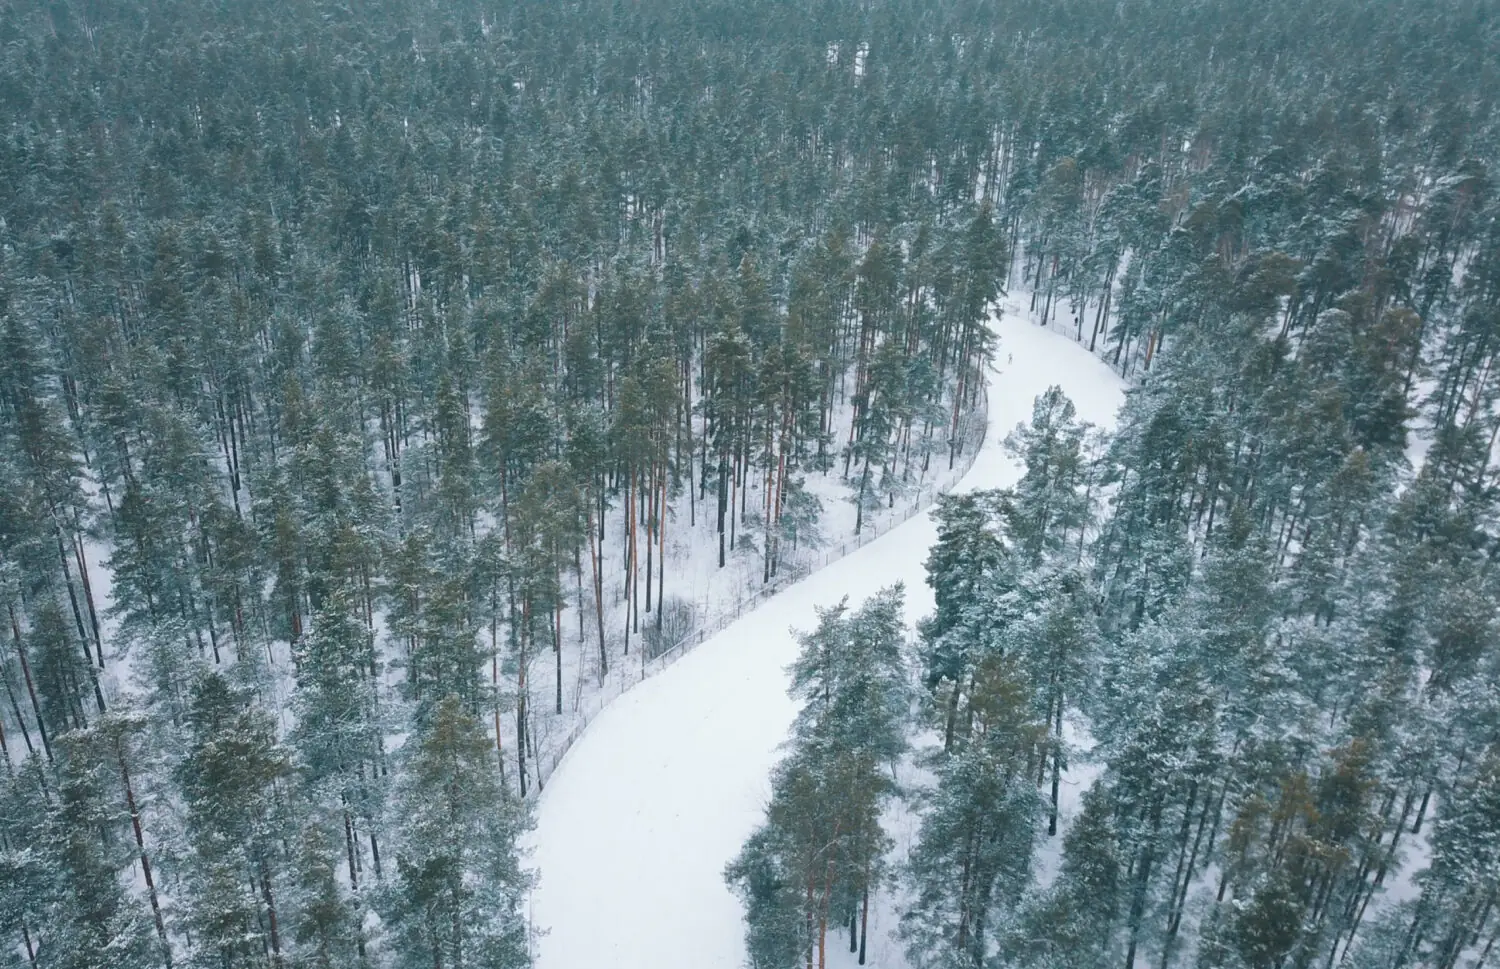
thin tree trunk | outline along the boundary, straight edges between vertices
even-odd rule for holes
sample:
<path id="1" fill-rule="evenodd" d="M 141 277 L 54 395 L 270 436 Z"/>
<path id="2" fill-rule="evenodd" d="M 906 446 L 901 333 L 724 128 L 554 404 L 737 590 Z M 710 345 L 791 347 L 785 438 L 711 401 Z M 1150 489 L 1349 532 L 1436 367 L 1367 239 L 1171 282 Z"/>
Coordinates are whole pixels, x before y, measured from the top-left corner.
<path id="1" fill-rule="evenodd" d="M 95 640 L 97 662 L 100 669 L 106 667 L 102 649 L 102 635 L 93 593 L 87 561 L 81 539 L 75 534 L 73 541 L 76 561 L 79 569 L 92 631 Z"/>
<path id="2" fill-rule="evenodd" d="M 500 776 L 502 793 L 506 793 L 507 783 L 504 761 L 499 694 L 500 684 L 498 654 L 498 591 L 492 583 L 491 608 L 491 621 L 490 626 L 492 649 L 492 687 L 495 692 L 495 702 L 492 710 L 498 769 Z"/>
<path id="3" fill-rule="evenodd" d="M 28 756 L 34 754 L 34 749 L 26 723 L 21 712 L 9 679 L 8 675 L 0 674 L 3 679 L 8 700 L 15 719 L 21 731 L 26 748 Z M 6 753 L 7 759 L 7 769 L 11 770 L 11 763 L 9 759 L 7 747 Z"/>
<path id="4" fill-rule="evenodd" d="M 517 706 L 516 711 L 518 774 L 520 795 L 523 799 L 527 796 L 526 741 L 527 690 L 526 679 L 527 653 L 526 647 L 528 602 L 522 601 L 523 625 L 520 631 L 513 631 L 518 649 L 517 692 Z"/>
<path id="5" fill-rule="evenodd" d="M 281 949 L 278 919 L 274 898 L 272 891 L 269 872 L 263 859 L 260 863 L 260 886 L 262 897 L 266 906 L 268 919 L 269 939 L 272 952 L 272 963 L 279 969 L 284 964 Z"/>
<path id="6" fill-rule="evenodd" d="M 944 744 L 944 753 L 952 752 L 952 747 L 955 736 L 958 708 L 961 692 L 962 676 L 955 678 L 953 689 L 950 695 L 949 699 L 945 725 Z"/>
<path id="7" fill-rule="evenodd" d="M 85 661 L 92 667 L 93 661 L 89 654 L 90 636 L 85 626 L 65 548 L 60 524 L 54 522 L 54 530 L 61 569 L 63 573 L 71 607 L 77 629 L 84 646 Z M 102 650 L 98 655 L 99 666 L 103 665 Z M 101 712 L 103 712 L 102 695 L 99 699 Z"/>
<path id="8" fill-rule="evenodd" d="M 862 890 L 861 923 L 859 940 L 858 965 L 865 965 L 867 949 L 867 936 L 869 916 L 869 887 L 867 878 Z"/>
<path id="9" fill-rule="evenodd" d="M 815 897 L 815 874 L 809 872 L 807 884 L 805 907 L 805 925 L 808 936 L 808 944 L 805 963 L 806 969 L 813 969 L 814 961 L 814 946 L 812 939 L 814 925 L 815 909 L 814 901 Z"/>
<path id="10" fill-rule="evenodd" d="M 1412 828 L 1412 834 L 1419 834 L 1423 825 L 1426 813 L 1428 809 L 1433 790 L 1431 783 L 1429 783 L 1422 798 L 1415 821 Z"/>
<path id="11" fill-rule="evenodd" d="M 629 656 L 629 640 L 632 629 L 632 611 L 638 599 L 638 591 L 635 580 L 637 554 L 636 521 L 636 506 L 634 482 L 635 476 L 633 470 L 628 476 L 626 509 L 627 525 L 626 614 L 624 654 Z"/>
<path id="12" fill-rule="evenodd" d="M 600 664 L 599 680 L 602 685 L 608 672 L 608 662 L 605 642 L 604 617 L 602 598 L 602 575 L 599 550 L 596 544 L 596 536 L 592 518 L 592 508 L 590 508 L 588 517 L 589 545 L 591 560 L 591 574 L 595 604 L 595 614 L 597 627 Z"/>
<path id="13" fill-rule="evenodd" d="M 1057 832 L 1059 809 L 1061 758 L 1063 744 L 1062 727 L 1064 698 L 1060 694 L 1057 700 L 1053 750 L 1052 755 L 1052 774 L 1050 796 L 1050 807 L 1048 827 L 1048 836 L 1055 836 Z"/>
<path id="14" fill-rule="evenodd" d="M 358 873 L 359 867 L 356 856 L 355 835 L 352 820 L 346 805 L 342 813 L 343 828 L 346 845 L 346 859 L 351 889 L 358 892 Z"/>
<path id="15" fill-rule="evenodd" d="M 172 961 L 171 947 L 166 933 L 162 913 L 150 863 L 144 840 L 141 819 L 124 755 L 123 749 L 116 747 L 117 760 L 124 788 L 134 836 L 142 868 L 143 879 L 146 887 L 157 933 L 162 946 L 166 965 L 170 968 Z"/>
<path id="16" fill-rule="evenodd" d="M 739 488 L 739 457 L 736 453 L 730 477 L 729 508 L 729 546 L 732 551 L 735 547 L 737 518 L 740 516 L 735 511 Z M 721 566 L 722 564 L 722 551 L 721 553 Z"/>
<path id="17" fill-rule="evenodd" d="M 827 963 L 827 931 L 828 913 L 831 897 L 832 882 L 835 865 L 834 856 L 831 854 L 825 865 L 824 885 L 818 911 L 818 969 L 826 969 Z M 837 838 L 839 825 L 835 823 L 833 837 Z"/>
<path id="18" fill-rule="evenodd" d="M 644 506 L 644 513 L 646 537 L 646 552 L 645 573 L 646 579 L 645 610 L 649 617 L 653 607 L 653 595 L 652 582 L 654 571 L 654 555 L 656 543 L 655 539 L 660 527 L 660 511 L 657 505 L 658 492 L 656 487 L 657 471 L 654 461 L 643 483 L 641 500 Z"/>
<path id="19" fill-rule="evenodd" d="M 14 639 L 14 643 L 34 714 L 37 722 L 39 734 L 48 762 L 52 764 L 53 758 L 45 722 L 42 715 L 25 648 L 22 641 L 18 619 L 13 605 L 9 605 L 8 610 Z"/>

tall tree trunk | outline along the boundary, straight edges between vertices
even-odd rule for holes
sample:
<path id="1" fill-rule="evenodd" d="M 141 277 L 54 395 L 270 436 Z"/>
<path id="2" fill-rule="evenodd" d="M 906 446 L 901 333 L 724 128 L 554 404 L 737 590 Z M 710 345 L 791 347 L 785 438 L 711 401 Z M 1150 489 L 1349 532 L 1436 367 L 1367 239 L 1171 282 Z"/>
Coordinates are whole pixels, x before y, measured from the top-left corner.
<path id="1" fill-rule="evenodd" d="M 60 524 L 54 522 L 54 530 L 61 569 L 64 577 L 70 605 L 77 629 L 84 648 L 85 661 L 92 667 L 95 663 L 90 654 L 91 637 L 84 623 L 64 543 Z M 102 669 L 103 663 L 102 650 L 95 644 L 98 655 L 98 664 Z M 103 712 L 102 696 L 99 696 L 100 712 Z"/>
<path id="2" fill-rule="evenodd" d="M 600 665 L 599 679 L 601 686 L 608 672 L 608 662 L 605 642 L 604 619 L 602 596 L 602 573 L 600 561 L 600 550 L 596 543 L 597 534 L 593 526 L 592 509 L 590 505 L 587 521 L 589 536 L 589 548 L 591 559 L 591 573 L 597 630 Z"/>
<path id="3" fill-rule="evenodd" d="M 806 969 L 813 969 L 815 945 L 813 941 L 815 920 L 815 872 L 809 872 L 807 880 L 804 918 L 808 941 L 805 964 Z"/>
<path id="4" fill-rule="evenodd" d="M 658 578 L 656 623 L 659 634 L 663 627 L 664 583 L 666 561 L 665 550 L 665 529 L 667 513 L 667 498 L 668 476 L 666 466 L 663 465 L 660 480 L 660 496 L 658 502 L 658 521 L 657 525 L 658 545 Z"/>
<path id="5" fill-rule="evenodd" d="M 635 580 L 637 545 L 636 533 L 637 529 L 635 491 L 634 483 L 635 475 L 633 471 L 628 475 L 626 507 L 627 529 L 626 605 L 624 654 L 629 656 L 629 643 L 633 625 L 631 612 L 636 603 L 638 596 Z"/>
<path id="6" fill-rule="evenodd" d="M 284 965 L 281 948 L 278 917 L 268 867 L 263 858 L 259 864 L 259 878 L 261 894 L 267 910 L 269 939 L 272 953 L 272 964 L 279 969 Z"/>
<path id="7" fill-rule="evenodd" d="M 172 962 L 172 954 L 165 927 L 154 878 L 144 840 L 141 818 L 122 747 L 117 746 L 115 751 L 123 785 L 144 880 L 158 936 L 161 943 L 166 966 L 170 969 Z"/>
<path id="8" fill-rule="evenodd" d="M 645 574 L 646 578 L 645 611 L 650 616 L 653 606 L 653 594 L 652 583 L 654 568 L 655 539 L 660 526 L 660 510 L 657 505 L 658 491 L 656 487 L 657 475 L 657 467 L 654 461 L 643 481 L 642 498 L 646 536 L 646 551 Z"/>
<path id="9" fill-rule="evenodd" d="M 8 605 L 8 609 L 17 655 L 35 718 L 37 722 L 39 734 L 48 762 L 54 762 L 46 726 L 40 707 L 26 651 L 22 639 L 18 619 L 13 605 Z"/>
<path id="10" fill-rule="evenodd" d="M 868 872 L 862 889 L 861 922 L 859 940 L 858 965 L 866 965 L 867 939 L 869 912 L 869 895 Z"/>
<path id="11" fill-rule="evenodd" d="M 1050 796 L 1050 807 L 1048 825 L 1048 836 L 1057 835 L 1059 807 L 1061 756 L 1064 742 L 1062 732 L 1064 697 L 1059 693 L 1056 703 L 1052 757 L 1052 774 Z"/>
<path id="12" fill-rule="evenodd" d="M 7 697 L 15 720 L 21 731 L 26 748 L 28 756 L 34 754 L 34 748 L 30 736 L 30 732 L 20 709 L 9 679 L 8 674 L 0 674 L 0 679 L 3 679 Z M 7 747 L 6 754 L 8 772 L 12 766 L 8 756 L 9 752 Z"/>
<path id="13" fill-rule="evenodd" d="M 729 487 L 728 482 L 728 465 L 724 454 L 721 450 L 719 457 L 717 506 L 717 530 L 719 551 L 718 560 L 718 566 L 722 569 L 726 563 L 726 517 L 728 510 Z"/>
<path id="14" fill-rule="evenodd" d="M 555 597 L 553 613 L 553 638 L 555 665 L 555 713 L 562 714 L 563 710 L 563 681 L 561 652 L 562 632 L 562 617 L 563 611 L 562 598 L 560 594 Z M 561 577 L 558 576 L 558 589 L 561 585 Z"/>
<path id="15" fill-rule="evenodd" d="M 527 794 L 527 782 L 526 759 L 527 688 L 526 675 L 527 661 L 528 609 L 530 604 L 523 599 L 522 608 L 522 627 L 519 631 L 513 630 L 512 634 L 517 644 L 518 652 L 516 721 L 517 725 L 517 752 L 519 791 L 521 797 L 525 798 Z"/>
<path id="16" fill-rule="evenodd" d="M 498 589 L 492 582 L 491 595 L 491 619 L 490 626 L 492 661 L 492 687 L 494 691 L 493 722 L 497 759 L 497 766 L 499 771 L 502 793 L 507 793 L 507 782 L 504 759 L 499 698 L 500 694 L 500 682 L 498 656 L 499 652 L 498 639 Z"/>
<path id="17" fill-rule="evenodd" d="M 92 588 L 91 579 L 83 545 L 81 538 L 75 533 L 73 540 L 76 562 L 78 566 L 96 649 L 97 662 L 100 669 L 106 667 L 102 649 L 102 635 Z"/>

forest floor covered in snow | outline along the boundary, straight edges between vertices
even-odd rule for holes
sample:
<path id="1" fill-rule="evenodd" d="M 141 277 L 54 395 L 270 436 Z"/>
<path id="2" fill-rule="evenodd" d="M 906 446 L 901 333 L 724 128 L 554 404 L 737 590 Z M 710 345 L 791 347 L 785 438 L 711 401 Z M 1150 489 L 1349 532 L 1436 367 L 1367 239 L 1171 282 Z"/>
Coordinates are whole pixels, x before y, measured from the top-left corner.
<path id="1" fill-rule="evenodd" d="M 545 785 L 555 767 L 600 711 L 622 694 L 775 595 L 781 589 L 818 570 L 911 518 L 962 478 L 975 459 L 973 451 L 991 429 L 978 411 L 961 415 L 959 438 L 963 445 L 951 457 L 939 431 L 927 442 L 929 460 L 913 455 L 900 491 L 864 514 L 857 533 L 853 482 L 839 473 L 843 462 L 836 460 L 827 472 L 807 474 L 802 485 L 818 503 L 819 515 L 806 543 L 782 548 L 777 572 L 767 582 L 763 576 L 765 528 L 754 514 L 737 528 L 723 567 L 719 566 L 712 494 L 696 502 L 685 491 L 671 500 L 665 599 L 674 624 L 664 634 L 652 635 L 662 605 L 638 615 L 639 629 L 625 635 L 630 606 L 619 557 L 624 546 L 622 512 L 613 508 L 608 548 L 610 563 L 604 583 L 605 635 L 613 666 L 601 674 L 593 623 L 592 590 L 581 589 L 562 611 L 562 649 L 535 657 L 529 670 L 533 762 L 528 770 Z M 831 433 L 835 448 L 848 437 L 849 408 L 841 407 Z M 754 474 L 747 489 L 751 508 L 764 500 Z M 561 709 L 553 703 L 552 684 L 562 683 Z M 514 730 L 505 739 L 514 744 Z"/>
<path id="2" fill-rule="evenodd" d="M 539 969 L 671 969 L 738 968 L 744 964 L 742 908 L 723 882 L 722 870 L 761 819 L 770 793 L 769 776 L 796 710 L 786 693 L 786 670 L 798 652 L 796 634 L 814 627 L 816 609 L 848 596 L 853 608 L 880 588 L 903 582 L 908 624 L 932 611 L 923 565 L 937 529 L 925 512 L 779 593 L 664 670 L 606 706 L 561 763 L 539 802 L 530 862 L 541 874 L 531 905 Z M 955 490 L 994 489 L 1015 483 L 1021 471 L 1001 444 L 1010 429 L 1029 418 L 1034 398 L 1056 383 L 1073 399 L 1083 420 L 1110 426 L 1124 394 L 1121 379 L 1082 346 L 1029 322 L 1020 296 L 1005 302 L 989 396 L 989 433 L 981 453 Z M 867 966 L 903 966 L 891 901 L 888 891 L 874 901 Z M 887 819 L 898 859 L 916 833 L 916 819 L 898 812 Z M 1064 778 L 1063 829 L 1085 779 L 1085 763 Z"/>

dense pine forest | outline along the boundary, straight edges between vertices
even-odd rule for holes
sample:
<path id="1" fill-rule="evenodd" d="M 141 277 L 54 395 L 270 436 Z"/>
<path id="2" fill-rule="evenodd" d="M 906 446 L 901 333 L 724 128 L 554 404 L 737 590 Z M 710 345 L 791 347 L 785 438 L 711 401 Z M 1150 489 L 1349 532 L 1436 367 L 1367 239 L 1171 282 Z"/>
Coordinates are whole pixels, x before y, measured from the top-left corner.
<path id="1" fill-rule="evenodd" d="M 1497 647 L 1496 337 L 1500 332 L 1500 222 L 1493 178 L 1498 12 L 1491 4 L 1075 4 L 965 11 L 967 29 L 935 27 L 925 47 L 960 73 L 945 96 L 975 98 L 922 144 L 939 144 L 988 110 L 981 140 L 996 152 L 973 180 L 975 198 L 992 197 L 1015 260 L 1011 277 L 1040 323 L 1063 329 L 1134 379 L 1115 433 L 1103 436 L 1081 422 L 1061 391 L 1048 392 L 1006 443 L 1024 471 L 1017 487 L 942 499 L 927 571 L 937 606 L 907 640 L 896 586 L 860 605 L 833 604 L 804 635 L 790 690 L 801 706 L 760 827 L 724 873 L 745 904 L 751 965 L 821 968 L 842 943 L 863 965 L 873 891 L 892 891 L 910 967 L 1427 967 L 1479 969 L 1500 956 L 1500 651 Z M 892 812 L 917 820 L 908 855 L 891 862 Z M 1084 788 L 1076 815 L 1060 830 L 1059 795 L 1063 781 Z M 905 76 L 911 98 L 925 92 L 930 67 Z M 940 152 L 926 155 L 932 173 L 957 173 Z M 974 56 L 990 60 L 979 79 L 963 68 Z"/>
<path id="2" fill-rule="evenodd" d="M 1500 500 L 1493 457 L 1500 424 L 1499 10 L 1492 1 L 856 0 L 370 0 L 19 0 L 0 7 L 0 696 L 0 965 L 47 967 L 524 967 L 532 958 L 524 901 L 534 878 L 518 848 L 549 756 L 592 692 L 694 633 L 718 601 L 801 572 L 816 549 L 862 533 L 973 449 L 1002 292 L 1103 357 L 1133 384 L 1116 433 L 1092 433 L 1058 392 L 1006 441 L 1026 470 L 1017 488 L 943 499 L 929 571 L 938 609 L 908 636 L 899 589 L 824 613 L 791 677 L 803 707 L 762 828 L 725 872 L 745 900 L 751 962 L 766 969 L 824 966 L 834 944 L 859 948 L 872 890 L 897 893 L 912 967 L 1482 967 L 1500 934 Z M 911 857 L 889 863 L 882 818 L 899 802 L 921 819 Z M 1088 766 L 1079 815 L 1059 823 L 1059 783 Z M 928 784 L 896 784 L 895 763 L 920 766 Z"/>

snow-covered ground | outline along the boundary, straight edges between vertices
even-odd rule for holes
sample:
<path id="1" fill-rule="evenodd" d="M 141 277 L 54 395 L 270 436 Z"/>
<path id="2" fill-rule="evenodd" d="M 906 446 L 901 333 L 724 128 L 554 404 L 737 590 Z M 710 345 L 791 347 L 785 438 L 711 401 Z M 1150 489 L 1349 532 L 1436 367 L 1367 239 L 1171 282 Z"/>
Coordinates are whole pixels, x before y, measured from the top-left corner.
<path id="1" fill-rule="evenodd" d="M 744 964 L 742 908 L 721 879 L 724 866 L 761 818 L 769 795 L 768 777 L 796 710 L 786 695 L 785 669 L 798 652 L 793 631 L 812 628 L 815 608 L 848 596 L 852 607 L 883 586 L 904 582 L 909 623 L 933 608 L 922 568 L 936 528 L 925 512 L 783 592 L 606 707 L 562 762 L 539 802 L 531 861 L 542 878 L 532 900 L 531 918 L 543 935 L 536 943 L 539 969 L 737 969 Z M 1066 337 L 1027 323 L 1011 301 L 998 327 L 1001 339 L 989 395 L 990 436 L 959 491 L 1012 485 L 1020 472 L 999 444 L 1011 427 L 1029 418 L 1034 397 L 1056 383 L 1073 399 L 1083 420 L 1110 426 L 1124 393 L 1120 380 L 1105 364 Z M 872 927 L 868 965 L 902 966 L 888 905 L 880 905 Z M 914 835 L 914 822 L 892 831 L 899 839 Z"/>
<path id="2" fill-rule="evenodd" d="M 768 584 L 763 580 L 760 523 L 739 527 L 736 545 L 722 569 L 717 566 L 717 546 L 712 509 L 701 502 L 693 525 L 688 496 L 680 495 L 671 502 L 667 598 L 688 604 L 692 622 L 682 638 L 649 661 L 641 648 L 642 634 L 632 635 L 632 656 L 620 656 L 628 604 L 623 576 L 610 568 L 605 581 L 606 637 L 612 656 L 609 674 L 600 676 L 590 593 L 583 593 L 564 609 L 564 646 L 560 653 L 565 704 L 560 712 L 550 705 L 558 668 L 552 653 L 544 651 L 529 667 L 532 742 L 535 748 L 528 771 L 544 785 L 560 760 L 602 707 L 759 605 L 783 587 L 823 567 L 905 521 L 930 504 L 935 495 L 948 492 L 973 464 L 975 442 L 986 439 L 987 415 L 965 413 L 960 420 L 961 451 L 951 461 L 945 445 L 933 440 L 930 464 L 923 471 L 920 458 L 913 458 L 904 490 L 884 507 L 866 511 L 858 536 L 852 484 L 835 468 L 805 477 L 804 486 L 822 504 L 816 525 L 817 544 L 783 549 L 781 568 Z M 837 409 L 834 442 L 846 440 L 851 410 Z M 751 506 L 762 501 L 756 475 L 750 475 Z M 641 615 L 641 631 L 649 629 L 654 615 Z M 622 534 L 612 533 L 616 552 L 624 547 Z M 581 602 L 585 621 L 578 622 Z M 505 739 L 514 744 L 514 730 Z"/>

